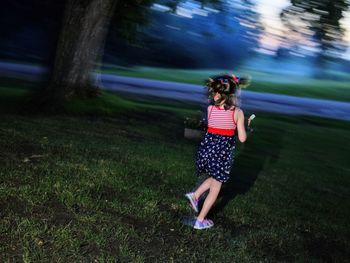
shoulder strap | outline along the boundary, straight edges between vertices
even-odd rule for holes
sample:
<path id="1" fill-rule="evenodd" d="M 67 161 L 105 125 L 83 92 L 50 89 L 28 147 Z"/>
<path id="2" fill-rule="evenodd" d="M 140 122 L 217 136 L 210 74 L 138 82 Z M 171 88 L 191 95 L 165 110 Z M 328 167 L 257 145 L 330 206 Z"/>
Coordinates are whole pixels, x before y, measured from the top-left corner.
<path id="1" fill-rule="evenodd" d="M 210 107 L 208 115 L 208 121 L 209 121 L 212 111 L 214 107 L 215 106 L 210 105 L 212 106 L 208 106 Z"/>

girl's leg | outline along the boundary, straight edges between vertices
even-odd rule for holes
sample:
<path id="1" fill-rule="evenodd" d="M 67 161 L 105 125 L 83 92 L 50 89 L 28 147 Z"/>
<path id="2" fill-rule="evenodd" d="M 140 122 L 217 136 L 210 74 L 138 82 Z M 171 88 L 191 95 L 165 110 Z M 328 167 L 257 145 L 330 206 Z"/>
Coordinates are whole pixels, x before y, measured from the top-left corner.
<path id="1" fill-rule="evenodd" d="M 211 177 L 210 177 L 206 179 L 197 189 L 194 193 L 195 199 L 198 200 L 203 193 L 207 191 L 210 187 L 212 179 Z"/>
<path id="2" fill-rule="evenodd" d="M 210 179 L 212 179 L 210 183 L 210 190 L 208 195 L 205 200 L 202 208 L 199 215 L 198 214 L 197 220 L 202 221 L 204 220 L 208 213 L 211 208 L 215 202 L 221 189 L 222 183 L 212 178 Z"/>

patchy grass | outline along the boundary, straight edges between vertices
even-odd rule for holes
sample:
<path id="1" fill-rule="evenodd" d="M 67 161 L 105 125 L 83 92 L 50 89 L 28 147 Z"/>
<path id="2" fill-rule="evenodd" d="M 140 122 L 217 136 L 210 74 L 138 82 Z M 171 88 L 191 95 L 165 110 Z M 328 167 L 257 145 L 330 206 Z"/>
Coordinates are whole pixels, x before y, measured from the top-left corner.
<path id="1" fill-rule="evenodd" d="M 246 143 L 238 146 L 231 181 L 225 186 L 217 203 L 210 216 L 215 222 L 215 227 L 205 231 L 198 231 L 182 224 L 182 218 L 193 215 L 183 195 L 196 184 L 194 161 L 197 142 L 183 139 L 183 116 L 197 113 L 192 105 L 160 101 L 154 103 L 147 99 L 135 101 L 105 92 L 102 97 L 87 102 L 79 101 L 66 105 L 71 114 L 26 116 L 7 111 L 1 114 L 0 135 L 0 262 L 225 262 L 347 262 L 349 258 L 350 229 L 348 225 L 350 194 L 350 185 L 348 156 L 350 135 L 348 131 L 350 123 L 316 118 L 296 118 L 262 113 L 258 113 L 254 125 L 255 131 Z"/>

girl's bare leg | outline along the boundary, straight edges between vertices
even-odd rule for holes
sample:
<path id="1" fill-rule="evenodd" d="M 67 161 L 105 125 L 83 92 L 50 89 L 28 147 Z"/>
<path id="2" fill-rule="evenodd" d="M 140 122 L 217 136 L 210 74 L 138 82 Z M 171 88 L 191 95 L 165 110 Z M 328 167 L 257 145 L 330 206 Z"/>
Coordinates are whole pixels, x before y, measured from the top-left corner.
<path id="1" fill-rule="evenodd" d="M 222 183 L 212 178 L 211 177 L 210 189 L 209 193 L 205 200 L 202 208 L 199 215 L 198 214 L 197 220 L 201 221 L 204 220 L 208 213 L 211 208 L 215 202 L 221 189 Z"/>
<path id="2" fill-rule="evenodd" d="M 207 178 L 197 189 L 194 193 L 195 198 L 198 200 L 203 193 L 207 191 L 210 187 L 212 179 L 211 177 L 209 178 Z"/>

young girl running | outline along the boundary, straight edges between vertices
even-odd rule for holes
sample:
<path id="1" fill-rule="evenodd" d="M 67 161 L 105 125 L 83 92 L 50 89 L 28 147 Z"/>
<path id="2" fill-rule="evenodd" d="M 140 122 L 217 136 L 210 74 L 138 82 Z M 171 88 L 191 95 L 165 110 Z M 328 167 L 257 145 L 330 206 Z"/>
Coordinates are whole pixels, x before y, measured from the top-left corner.
<path id="1" fill-rule="evenodd" d="M 247 85 L 247 79 L 241 79 L 233 75 L 223 75 L 210 78 L 207 83 L 209 96 L 213 101 L 213 105 L 208 106 L 208 130 L 201 142 L 197 153 L 196 164 L 197 174 L 200 175 L 204 173 L 210 176 L 196 190 L 185 195 L 195 212 L 199 213 L 194 224 L 194 229 L 204 229 L 212 227 L 214 224 L 212 220 L 206 219 L 207 214 L 215 202 L 221 189 L 222 183 L 226 183 L 229 178 L 234 155 L 236 136 L 242 143 L 246 141 L 247 135 L 245 128 L 244 117 L 244 113 L 238 106 L 237 96 L 239 91 L 240 85 Z M 202 194 L 206 192 L 209 189 L 209 193 L 206 197 L 200 212 L 198 210 L 198 201 Z M 251 124 L 248 119 L 248 126 Z"/>

